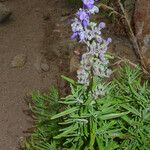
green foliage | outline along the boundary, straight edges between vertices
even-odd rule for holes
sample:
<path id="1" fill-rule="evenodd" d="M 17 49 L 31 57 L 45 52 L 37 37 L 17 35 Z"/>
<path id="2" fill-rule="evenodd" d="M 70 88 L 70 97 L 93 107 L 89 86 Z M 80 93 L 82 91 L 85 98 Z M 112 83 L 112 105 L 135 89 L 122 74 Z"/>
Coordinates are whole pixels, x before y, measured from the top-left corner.
<path id="1" fill-rule="evenodd" d="M 140 69 L 138 68 L 133 69 L 126 65 L 119 70 L 119 75 L 108 84 L 106 86 L 106 95 L 95 100 L 91 97 L 91 91 L 97 83 L 97 78 L 94 77 L 89 89 L 77 83 L 71 79 L 64 77 L 69 83 L 71 88 L 71 94 L 58 101 L 64 109 L 60 113 L 56 113 L 59 107 L 57 102 L 57 109 L 48 113 L 47 108 L 45 112 L 45 105 L 42 107 L 45 102 L 43 95 L 39 95 L 36 93 L 34 97 L 34 106 L 32 109 L 36 117 L 36 130 L 31 137 L 28 150 L 53 150 L 57 149 L 70 150 L 127 150 L 150 150 L 150 89 L 148 86 L 148 82 L 143 82 L 140 75 Z M 60 99 L 48 96 L 49 100 L 45 104 L 51 108 L 52 101 L 50 100 L 54 99 Z M 54 128 L 51 126 L 54 125 Z M 54 133 L 51 131 L 55 131 Z"/>
<path id="2" fill-rule="evenodd" d="M 123 139 L 121 145 L 121 146 L 126 148 L 127 149 L 140 149 L 146 150 L 150 149 L 150 89 L 148 85 L 148 82 L 143 82 L 145 83 L 141 84 L 142 80 L 140 76 L 140 72 L 138 68 L 136 69 L 132 69 L 128 66 L 124 67 L 126 68 L 121 69 L 120 74 L 120 78 L 114 81 L 116 82 L 113 82 L 117 85 L 114 91 L 117 98 L 118 98 L 123 102 L 119 105 L 124 111 L 128 111 L 129 113 L 128 115 L 121 117 L 124 120 L 121 120 L 121 126 L 123 127 L 123 131 L 122 132 L 126 133 L 127 136 L 128 134 L 128 138 Z"/>
<path id="3" fill-rule="evenodd" d="M 59 107 L 60 107 L 58 102 L 59 100 L 59 95 L 57 90 L 53 87 L 48 94 L 44 94 L 37 91 L 33 93 L 32 98 L 32 100 L 33 104 L 30 104 L 30 108 L 33 114 L 33 117 L 35 121 L 35 131 L 27 141 L 25 145 L 26 149 L 27 150 L 55 150 L 56 144 L 57 143 L 52 141 L 53 136 L 57 134 L 60 127 L 58 124 L 58 120 L 52 121 L 51 122 L 51 118 L 54 114 L 58 113 Z"/>

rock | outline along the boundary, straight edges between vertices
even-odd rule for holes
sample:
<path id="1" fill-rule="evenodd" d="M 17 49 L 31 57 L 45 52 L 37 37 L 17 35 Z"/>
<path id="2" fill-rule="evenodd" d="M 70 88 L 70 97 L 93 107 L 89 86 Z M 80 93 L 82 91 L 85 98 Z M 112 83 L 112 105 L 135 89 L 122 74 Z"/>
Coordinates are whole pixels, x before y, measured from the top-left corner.
<path id="1" fill-rule="evenodd" d="M 44 55 L 40 53 L 38 54 L 37 55 L 37 56 L 36 60 L 34 64 L 34 66 L 38 73 L 42 73 L 42 71 L 46 71 L 45 72 L 49 71 L 49 69 L 50 69 L 46 59 Z"/>
<path id="2" fill-rule="evenodd" d="M 8 8 L 4 5 L 1 3 L 0 4 L 0 23 L 1 23 L 9 18 L 12 13 L 9 8 Z"/>
<path id="3" fill-rule="evenodd" d="M 23 54 L 18 54 L 20 55 L 15 56 L 12 61 L 11 63 L 12 67 L 23 67 L 25 64 L 27 60 L 27 56 Z"/>
<path id="4" fill-rule="evenodd" d="M 135 13 L 134 16 L 135 28 L 136 36 L 140 45 L 140 47 L 143 53 L 144 57 L 144 61 L 146 66 L 149 71 L 150 69 L 150 14 L 149 16 L 150 12 L 150 1 L 148 0 L 142 0 L 144 1 L 137 0 L 136 5 Z"/>
<path id="5" fill-rule="evenodd" d="M 40 73 L 42 72 L 41 66 L 41 62 L 43 57 L 41 53 L 38 53 L 35 60 L 34 66 L 37 72 Z"/>
<path id="6" fill-rule="evenodd" d="M 149 59 L 150 61 L 150 0 L 137 0 L 136 3 L 134 17 L 135 29 L 135 33 L 139 43 L 144 56 L 145 62 L 149 62 L 150 63 L 148 60 Z"/>
<path id="7" fill-rule="evenodd" d="M 46 63 L 41 63 L 41 69 L 46 72 L 49 71 L 49 65 Z"/>
<path id="8" fill-rule="evenodd" d="M 128 18 L 129 20 L 131 24 L 132 22 L 134 11 L 135 1 L 137 0 L 125 0 L 124 2 L 124 6 L 126 11 L 128 15 Z"/>
<path id="9" fill-rule="evenodd" d="M 111 36 L 113 40 L 112 44 L 109 46 L 109 52 L 113 54 L 115 54 L 115 56 L 119 56 L 119 57 L 128 59 L 133 62 L 136 63 L 137 61 L 137 56 L 135 54 L 132 44 L 131 44 L 129 39 L 125 37 L 119 36 L 121 37 L 117 36 Z"/>

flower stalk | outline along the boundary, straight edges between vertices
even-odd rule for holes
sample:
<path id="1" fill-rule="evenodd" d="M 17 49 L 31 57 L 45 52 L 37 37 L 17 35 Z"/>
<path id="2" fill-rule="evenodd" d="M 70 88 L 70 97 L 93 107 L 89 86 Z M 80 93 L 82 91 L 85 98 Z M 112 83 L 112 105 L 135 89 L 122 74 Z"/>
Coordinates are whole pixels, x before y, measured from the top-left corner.
<path id="1" fill-rule="evenodd" d="M 106 27 L 105 22 L 101 22 L 98 24 L 95 22 L 90 21 L 90 16 L 99 12 L 99 8 L 93 4 L 96 2 L 93 0 L 82 0 L 83 4 L 83 8 L 80 8 L 76 14 L 76 16 L 71 25 L 73 33 L 73 34 L 70 39 L 74 39 L 76 38 L 78 39 L 80 43 L 84 43 L 87 47 L 87 49 L 85 53 L 81 56 L 80 67 L 78 71 L 77 72 L 78 83 L 86 86 L 90 86 L 89 85 L 93 77 L 91 76 L 96 76 L 102 79 L 105 78 L 109 78 L 112 72 L 108 67 L 109 61 L 107 57 L 106 58 L 106 53 L 108 49 L 109 44 L 113 41 L 111 38 L 104 39 L 102 36 L 102 31 L 100 31 Z M 100 95 L 104 95 L 104 88 L 101 84 L 96 87 L 95 91 L 93 91 L 93 97 L 96 98 Z"/>

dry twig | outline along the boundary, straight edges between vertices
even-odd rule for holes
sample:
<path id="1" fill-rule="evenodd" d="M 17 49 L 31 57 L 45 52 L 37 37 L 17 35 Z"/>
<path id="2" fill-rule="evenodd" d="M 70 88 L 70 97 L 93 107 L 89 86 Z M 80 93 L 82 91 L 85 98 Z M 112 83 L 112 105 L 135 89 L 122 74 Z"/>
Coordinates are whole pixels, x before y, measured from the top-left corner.
<path id="1" fill-rule="evenodd" d="M 136 68 L 138 65 L 132 62 L 128 59 L 117 56 L 115 57 L 119 60 L 112 65 L 118 65 L 122 63 L 127 63 Z"/>
<path id="2" fill-rule="evenodd" d="M 118 0 L 118 3 L 122 12 L 122 13 L 115 11 L 115 9 L 111 7 L 104 4 L 99 4 L 98 6 L 104 9 L 111 10 L 112 12 L 113 13 L 120 16 L 120 17 L 124 18 L 125 21 L 127 25 L 129 36 L 130 38 L 135 51 L 135 53 L 140 60 L 141 66 L 144 73 L 149 75 L 150 77 L 150 73 L 147 71 L 146 66 L 144 61 L 144 57 L 142 51 L 143 50 L 141 50 L 136 37 L 134 34 L 133 29 L 132 31 L 132 27 L 129 20 L 128 15 L 126 12 L 124 7 L 120 0 Z"/>
<path id="3" fill-rule="evenodd" d="M 101 3 L 97 6 L 100 7 L 105 10 L 111 10 L 113 14 L 120 15 L 118 16 L 125 17 L 122 15 L 113 8 L 104 4 Z"/>
<path id="4" fill-rule="evenodd" d="M 136 55 L 141 59 L 142 62 L 143 60 L 142 51 L 141 51 L 138 43 L 137 40 L 136 36 L 135 36 L 131 26 L 130 22 L 128 18 L 128 16 L 125 10 L 125 9 L 120 1 L 121 0 L 118 0 L 119 5 L 123 14 L 125 20 L 127 24 L 127 26 L 129 30 L 129 34 L 133 45 L 135 50 Z"/>

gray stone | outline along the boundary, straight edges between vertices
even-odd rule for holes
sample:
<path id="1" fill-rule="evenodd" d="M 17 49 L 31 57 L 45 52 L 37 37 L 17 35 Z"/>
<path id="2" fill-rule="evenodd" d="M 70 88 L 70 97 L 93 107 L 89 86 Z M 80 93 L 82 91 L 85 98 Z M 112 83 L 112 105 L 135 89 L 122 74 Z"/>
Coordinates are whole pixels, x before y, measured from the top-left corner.
<path id="1" fill-rule="evenodd" d="M 25 64 L 27 60 L 27 56 L 23 54 L 18 54 L 20 55 L 16 55 L 13 59 L 11 63 L 12 67 L 23 67 Z"/>
<path id="2" fill-rule="evenodd" d="M 138 40 L 138 42 L 142 51 L 144 58 L 145 63 L 148 67 L 150 71 L 150 0 L 138 0 L 136 1 L 135 10 L 134 18 L 135 28 L 135 33 Z"/>
<path id="3" fill-rule="evenodd" d="M 9 8 L 8 8 L 4 5 L 1 3 L 0 4 L 0 23 L 8 19 L 12 13 Z"/>
<path id="4" fill-rule="evenodd" d="M 49 71 L 49 65 L 46 63 L 41 63 L 41 69 L 46 72 Z"/>

